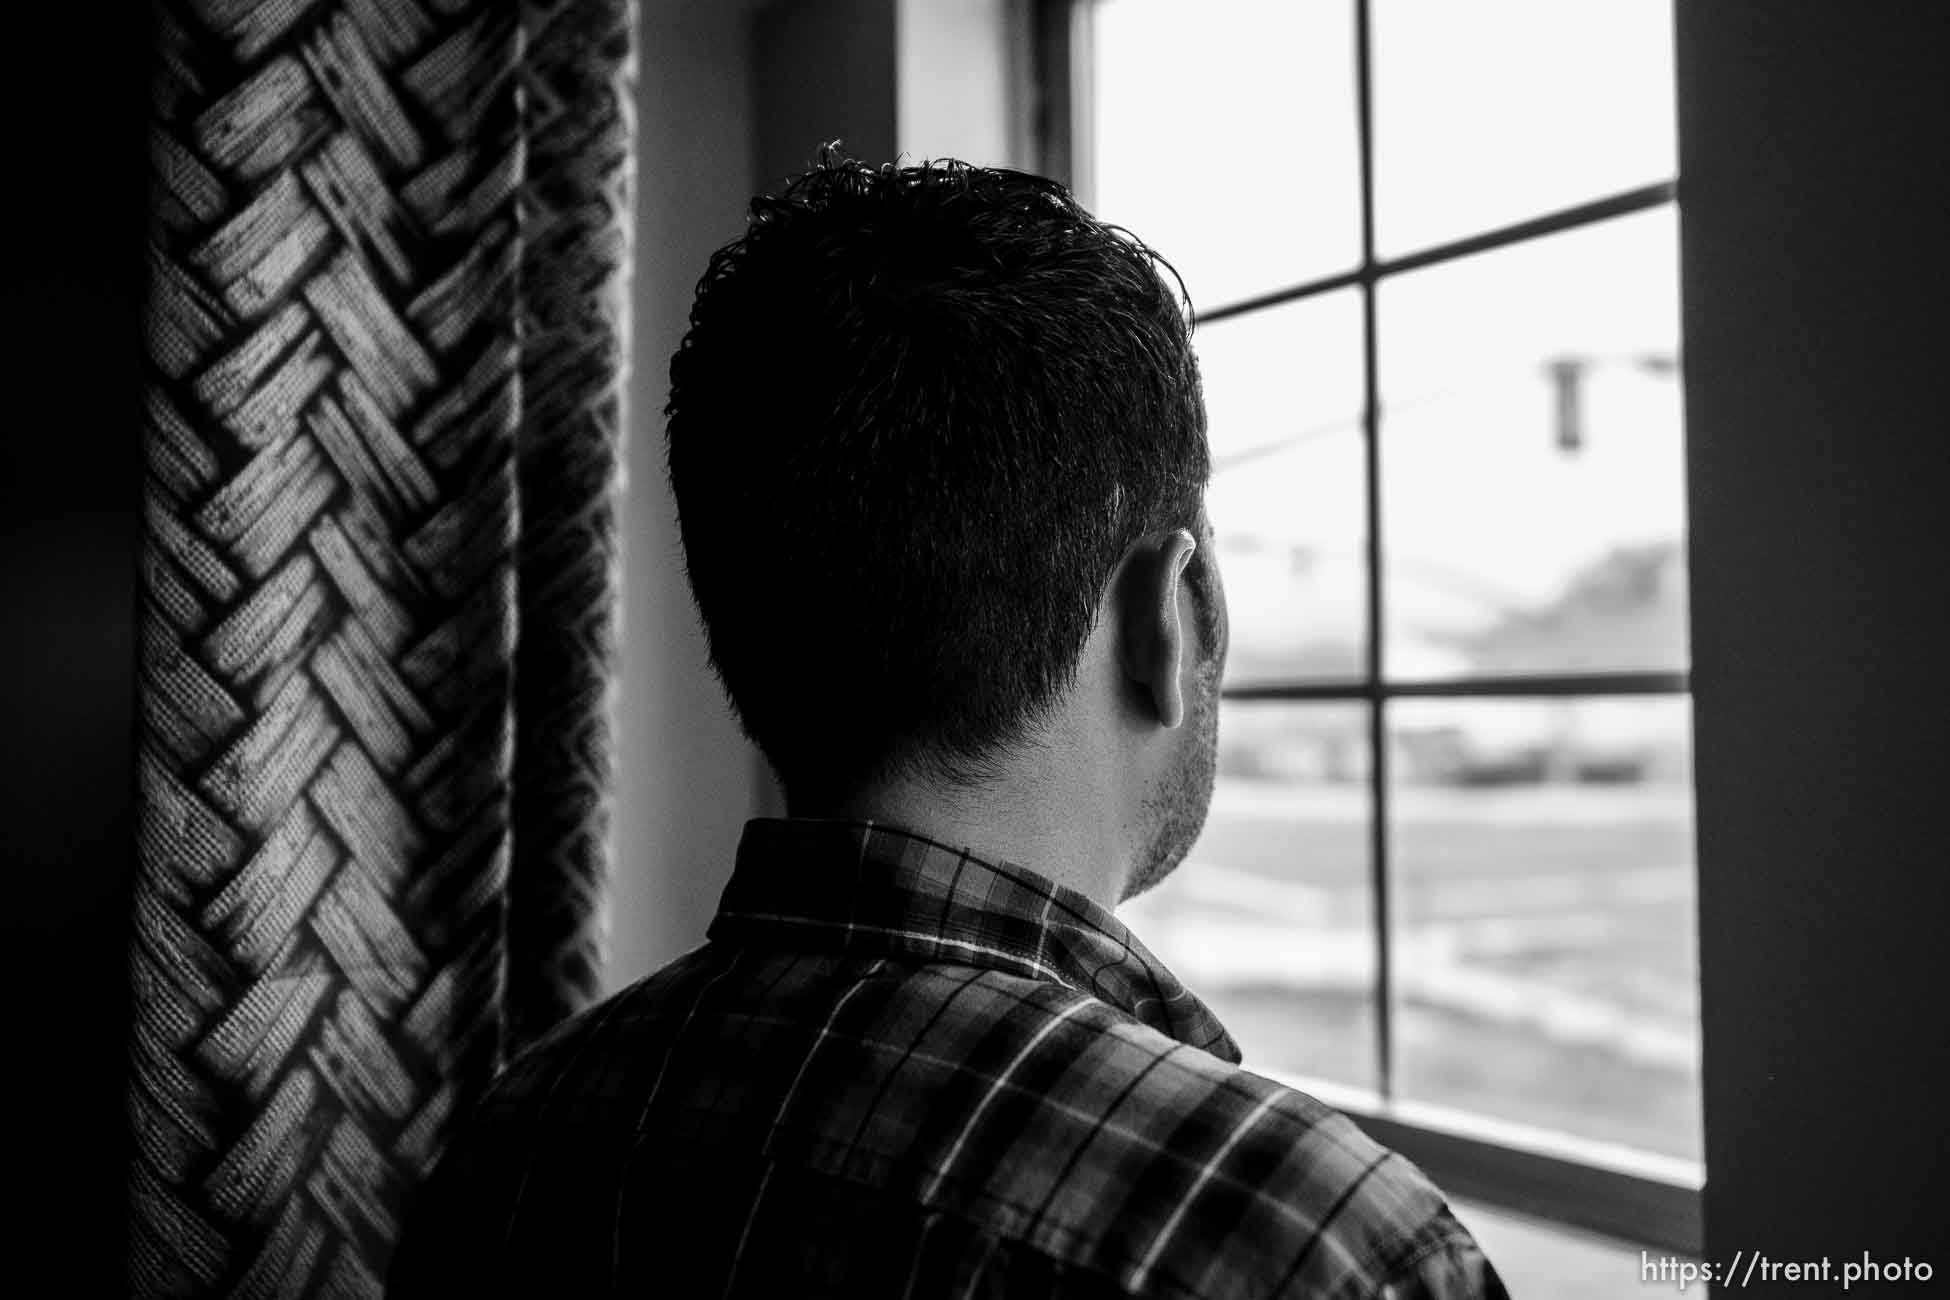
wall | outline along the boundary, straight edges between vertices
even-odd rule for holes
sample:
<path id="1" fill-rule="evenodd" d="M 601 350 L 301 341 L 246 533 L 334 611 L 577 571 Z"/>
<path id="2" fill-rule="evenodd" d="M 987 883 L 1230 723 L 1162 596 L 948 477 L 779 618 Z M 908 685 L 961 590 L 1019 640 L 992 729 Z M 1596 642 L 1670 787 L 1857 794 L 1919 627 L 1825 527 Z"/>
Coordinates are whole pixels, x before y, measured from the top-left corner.
<path id="1" fill-rule="evenodd" d="M 1027 33 L 1016 29 L 1028 20 L 1027 7 L 1012 0 L 900 0 L 897 15 L 897 140 L 910 160 L 947 156 L 978 164 L 1019 166 L 1024 144 L 1017 134 L 1025 87 L 1014 84 L 1024 72 L 1013 56 L 1026 52 Z"/>
<path id="2" fill-rule="evenodd" d="M 760 10 L 753 26 L 752 65 L 755 72 L 759 175 L 768 187 L 804 166 L 819 143 L 839 139 L 852 156 L 873 163 L 952 157 L 979 163 L 1021 166 L 1026 150 L 1026 116 L 1017 110 L 1029 11 L 1025 0 L 773 0 Z"/>
<path id="3" fill-rule="evenodd" d="M 685 4 L 668 2 L 645 5 L 640 46 L 638 210 L 625 520 L 624 607 L 607 979 L 611 988 L 631 981 L 700 943 L 731 863 L 740 827 L 756 806 L 759 768 L 755 752 L 739 733 L 709 666 L 686 581 L 665 470 L 661 412 L 668 386 L 668 361 L 684 332 L 695 285 L 714 249 L 738 235 L 755 182 L 754 91 L 749 62 L 750 3 Z"/>
<path id="4" fill-rule="evenodd" d="M 783 178 L 804 169 L 819 144 L 839 139 L 852 156 L 876 163 L 893 159 L 896 152 L 896 0 L 774 0 L 762 8 L 753 24 L 749 51 L 755 78 L 757 173 L 764 188 L 773 190 Z"/>
<path id="5" fill-rule="evenodd" d="M 1950 639 L 1944 615 L 1950 503 L 1950 251 L 1941 201 L 1942 143 L 1950 134 L 1950 14 L 1933 0 L 1854 4 L 1793 0 L 1758 6 L 1681 1 L 1677 11 L 1695 675 L 1707 1165 L 1707 1258 L 1761 1250 L 1781 1259 L 1925 1258 L 1950 1282 L 1950 1185 L 1943 1176 L 1949 1144 L 1950 838 L 1941 771 L 1950 745 Z"/>

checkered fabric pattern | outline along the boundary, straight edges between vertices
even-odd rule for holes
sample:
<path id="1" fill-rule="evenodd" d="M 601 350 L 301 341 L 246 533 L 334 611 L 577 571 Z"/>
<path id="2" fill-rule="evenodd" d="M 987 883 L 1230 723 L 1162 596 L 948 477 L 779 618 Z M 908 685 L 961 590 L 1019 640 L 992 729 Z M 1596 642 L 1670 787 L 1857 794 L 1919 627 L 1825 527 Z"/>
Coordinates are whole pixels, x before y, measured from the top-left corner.
<path id="1" fill-rule="evenodd" d="M 880 825 L 764 819 L 749 824 L 708 945 L 564 1025 L 511 1065 L 446 1157 L 406 1234 L 390 1294 L 1123 1297 L 1503 1297 L 1497 1275 L 1421 1173 L 1319 1102 L 1239 1068 L 1237 1047 L 1211 1014 L 1106 910 L 1041 876 Z"/>

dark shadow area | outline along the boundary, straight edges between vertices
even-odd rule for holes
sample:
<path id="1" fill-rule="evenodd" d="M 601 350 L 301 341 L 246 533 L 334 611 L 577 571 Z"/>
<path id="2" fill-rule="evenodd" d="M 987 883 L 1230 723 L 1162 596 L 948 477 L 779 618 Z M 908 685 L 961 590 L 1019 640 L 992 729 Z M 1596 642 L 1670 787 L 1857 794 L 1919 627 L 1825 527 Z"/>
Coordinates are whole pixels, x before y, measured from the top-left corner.
<path id="1" fill-rule="evenodd" d="M 0 440 L 1 615 L 4 619 L 4 861 L 7 895 L 0 909 L 0 980 L 10 1006 L 4 1109 L 24 1136 L 26 1193 L 9 1229 L 33 1255 L 31 1275 L 55 1280 L 66 1295 L 123 1293 L 128 892 L 134 848 L 134 649 L 140 467 L 140 347 L 148 30 L 145 5 L 112 13 L 88 6 L 29 6 L 14 14 L 9 39 L 13 67 L 0 83 L 0 119 L 10 123 L 0 308 L 5 324 L 5 437 Z"/>
<path id="2" fill-rule="evenodd" d="M 1942 1001 L 1950 986 L 1950 952 L 1941 935 L 1950 900 L 1943 774 L 1950 696 L 1942 556 L 1950 549 L 1950 459 L 1944 436 L 1950 401 L 1943 360 L 1950 351 L 1950 245 L 1945 238 L 1941 149 L 1950 121 L 1943 69 L 1950 54 L 1950 11 L 1924 0 L 1856 7 L 1802 0 L 1760 7 L 1681 3 L 1677 11 L 1700 887 L 1708 1259 L 1754 1250 L 1782 1259 L 1922 1259 L 1943 1271 L 1945 1111 L 1950 1065 Z M 1757 1293 L 1798 1294 L 1782 1282 Z"/>

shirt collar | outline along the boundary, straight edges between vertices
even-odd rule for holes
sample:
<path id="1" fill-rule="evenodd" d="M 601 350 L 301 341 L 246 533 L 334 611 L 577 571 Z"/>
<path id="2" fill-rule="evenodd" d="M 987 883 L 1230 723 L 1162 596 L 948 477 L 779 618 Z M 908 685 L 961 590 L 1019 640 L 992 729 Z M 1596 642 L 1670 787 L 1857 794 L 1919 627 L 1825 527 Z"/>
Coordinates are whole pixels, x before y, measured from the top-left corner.
<path id="1" fill-rule="evenodd" d="M 803 819 L 754 819 L 746 824 L 734 870 L 708 934 L 712 940 L 737 945 L 837 952 L 982 966 L 1058 983 L 1093 995 L 1147 1026 L 1236 1064 L 1240 1049 L 1214 1015 L 1113 915 L 1082 894 L 1016 864 L 990 861 L 898 828 L 869 822 Z"/>

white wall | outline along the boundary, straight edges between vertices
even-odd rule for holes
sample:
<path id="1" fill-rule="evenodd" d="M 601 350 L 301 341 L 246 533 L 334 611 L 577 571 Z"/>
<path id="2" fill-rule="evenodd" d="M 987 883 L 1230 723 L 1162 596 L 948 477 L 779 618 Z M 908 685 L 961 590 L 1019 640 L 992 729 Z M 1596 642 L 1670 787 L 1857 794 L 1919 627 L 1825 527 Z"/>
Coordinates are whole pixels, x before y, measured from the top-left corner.
<path id="1" fill-rule="evenodd" d="M 1011 81 L 1018 74 L 1010 59 L 1018 51 L 1014 25 L 1027 20 L 1025 9 L 1014 0 L 900 0 L 896 18 L 898 80 L 897 135 L 899 151 L 910 161 L 946 157 L 989 166 L 1020 166 Z"/>
<path id="2" fill-rule="evenodd" d="M 758 758 L 737 729 L 710 668 L 682 569 L 673 507 L 664 470 L 662 419 L 670 356 L 683 334 L 695 284 L 713 250 L 738 234 L 754 181 L 752 88 L 746 34 L 750 3 L 685 4 L 653 1 L 644 7 L 639 48 L 637 225 L 624 548 L 624 596 L 607 982 L 612 989 L 633 980 L 700 943 L 732 859 L 740 828 L 755 806 Z"/>

